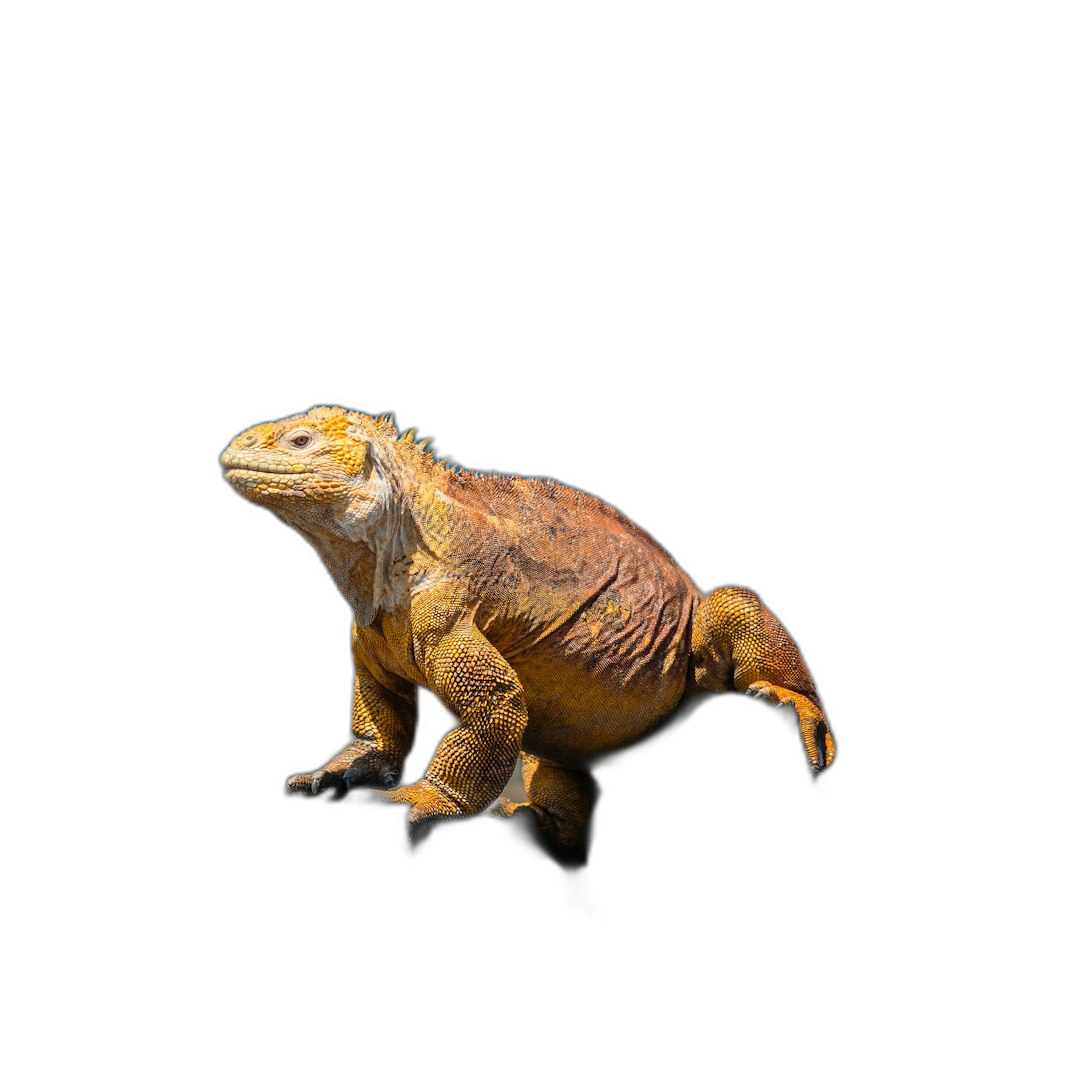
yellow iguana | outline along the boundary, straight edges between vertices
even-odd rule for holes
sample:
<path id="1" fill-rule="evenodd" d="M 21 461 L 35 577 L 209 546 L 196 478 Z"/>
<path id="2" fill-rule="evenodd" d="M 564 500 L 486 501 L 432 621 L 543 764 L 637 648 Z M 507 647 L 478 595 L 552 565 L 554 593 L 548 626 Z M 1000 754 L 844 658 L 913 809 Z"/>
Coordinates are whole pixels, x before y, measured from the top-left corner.
<path id="1" fill-rule="evenodd" d="M 727 586 L 705 596 L 653 539 L 602 500 L 552 481 L 473 473 L 439 461 L 409 433 L 400 436 L 389 418 L 319 406 L 304 414 L 254 427 L 237 436 L 220 458 L 228 481 L 249 500 L 270 509 L 314 545 L 353 612 L 352 649 L 356 668 L 351 743 L 319 770 L 290 778 L 289 790 L 314 793 L 332 786 L 390 788 L 383 797 L 409 805 L 412 836 L 439 819 L 478 814 L 500 797 L 520 757 L 527 802 L 501 800 L 499 813 L 533 813 L 545 846 L 564 863 L 584 862 L 596 787 L 587 767 L 598 756 L 628 744 L 655 728 L 689 692 L 739 690 L 795 707 L 806 752 L 814 771 L 833 762 L 834 743 L 813 681 L 793 640 L 754 592 Z M 431 689 L 459 719 L 459 726 L 445 736 L 422 781 L 396 788 L 415 730 L 417 685 Z"/>

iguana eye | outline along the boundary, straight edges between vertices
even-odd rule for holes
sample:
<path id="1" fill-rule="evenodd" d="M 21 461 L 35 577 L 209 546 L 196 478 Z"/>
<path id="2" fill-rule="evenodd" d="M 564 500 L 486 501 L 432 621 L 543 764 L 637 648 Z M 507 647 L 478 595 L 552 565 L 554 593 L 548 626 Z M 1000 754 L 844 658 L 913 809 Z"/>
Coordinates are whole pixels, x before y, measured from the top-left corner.
<path id="1" fill-rule="evenodd" d="M 296 448 L 303 448 L 310 444 L 312 440 L 312 436 L 308 432 L 300 431 L 291 435 L 288 440 L 291 445 Z"/>

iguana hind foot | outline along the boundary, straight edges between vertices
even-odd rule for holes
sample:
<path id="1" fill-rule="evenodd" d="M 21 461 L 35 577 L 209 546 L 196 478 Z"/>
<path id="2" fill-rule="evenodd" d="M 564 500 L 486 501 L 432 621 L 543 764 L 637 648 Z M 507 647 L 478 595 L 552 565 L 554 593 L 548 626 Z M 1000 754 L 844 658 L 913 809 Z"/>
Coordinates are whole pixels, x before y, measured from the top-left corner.
<path id="1" fill-rule="evenodd" d="M 570 767 L 532 755 L 522 753 L 522 774 L 528 801 L 516 802 L 501 798 L 493 812 L 499 817 L 510 817 L 522 811 L 528 812 L 536 822 L 538 837 L 542 845 L 557 861 L 570 866 L 583 865 L 587 859 L 592 812 L 598 796 L 596 781 L 586 770 Z"/>

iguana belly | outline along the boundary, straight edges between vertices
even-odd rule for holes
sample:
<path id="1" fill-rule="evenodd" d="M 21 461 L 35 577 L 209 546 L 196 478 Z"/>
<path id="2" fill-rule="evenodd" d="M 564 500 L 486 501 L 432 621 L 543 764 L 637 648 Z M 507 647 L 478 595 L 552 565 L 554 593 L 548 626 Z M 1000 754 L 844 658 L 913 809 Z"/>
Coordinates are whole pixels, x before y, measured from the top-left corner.
<path id="1" fill-rule="evenodd" d="M 673 709 L 685 691 L 690 654 L 690 623 L 697 591 L 682 580 L 621 580 L 615 578 L 585 596 L 542 599 L 516 617 L 484 617 L 483 605 L 477 615 L 477 624 L 513 667 L 524 686 L 529 719 L 524 738 L 525 751 L 569 762 L 611 750 L 641 737 Z M 547 619 L 536 619 L 536 609 L 559 613 Z"/>
<path id="2" fill-rule="evenodd" d="M 527 657 L 515 667 L 524 687 L 529 720 L 523 738 L 524 751 L 567 763 L 579 762 L 630 743 L 650 731 L 675 707 L 686 689 L 687 656 L 671 654 L 669 666 L 654 673 L 638 673 L 621 683 L 617 677 L 599 679 L 594 671 L 577 666 L 567 657 Z"/>

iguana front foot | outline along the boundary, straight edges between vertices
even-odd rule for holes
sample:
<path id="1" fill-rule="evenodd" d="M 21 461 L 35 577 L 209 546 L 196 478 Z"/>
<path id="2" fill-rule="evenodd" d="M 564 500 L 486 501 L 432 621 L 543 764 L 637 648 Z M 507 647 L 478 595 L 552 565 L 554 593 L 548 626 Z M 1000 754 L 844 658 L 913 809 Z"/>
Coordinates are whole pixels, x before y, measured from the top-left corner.
<path id="1" fill-rule="evenodd" d="M 318 795 L 322 790 L 335 789 L 345 792 L 354 787 L 388 788 L 400 779 L 401 763 L 365 740 L 358 740 L 345 749 L 322 768 L 312 773 L 297 774 L 287 781 L 288 791 Z"/>
<path id="2" fill-rule="evenodd" d="M 343 775 L 344 784 L 347 790 L 358 787 L 390 788 L 400 780 L 401 766 L 377 751 L 345 771 Z"/>
<path id="3" fill-rule="evenodd" d="M 291 792 L 300 792 L 306 794 L 315 795 L 326 789 L 332 788 L 336 789 L 342 787 L 340 775 L 330 774 L 324 769 L 311 773 L 296 774 L 287 780 L 287 790 Z"/>

